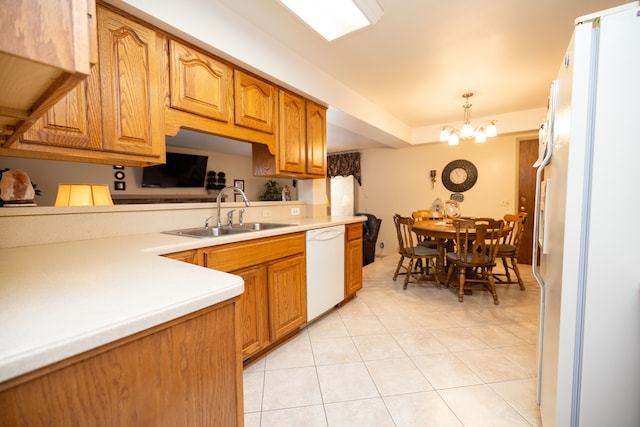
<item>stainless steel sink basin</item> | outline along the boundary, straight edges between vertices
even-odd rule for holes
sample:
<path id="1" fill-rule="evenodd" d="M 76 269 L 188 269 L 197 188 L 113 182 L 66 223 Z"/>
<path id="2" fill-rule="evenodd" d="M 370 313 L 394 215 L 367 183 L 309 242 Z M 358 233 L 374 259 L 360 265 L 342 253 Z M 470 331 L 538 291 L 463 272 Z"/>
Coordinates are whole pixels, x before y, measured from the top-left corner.
<path id="1" fill-rule="evenodd" d="M 270 223 L 250 222 L 240 226 L 236 224 L 231 227 L 226 226 L 218 227 L 202 228 L 204 227 L 167 231 L 162 233 L 189 237 L 202 238 L 213 237 L 243 233 L 285 227 L 290 226 L 295 224 Z"/>
<path id="2" fill-rule="evenodd" d="M 206 228 L 200 227 L 196 228 L 168 231 L 164 232 L 165 234 L 182 235 L 180 236 L 202 238 L 236 234 L 248 232 L 253 231 L 250 229 L 238 228 L 216 227 Z"/>
<path id="3" fill-rule="evenodd" d="M 237 227 L 243 229 L 247 229 L 256 231 L 261 230 L 265 230 L 284 227 L 291 226 L 295 224 L 272 223 L 250 222 L 245 223 L 240 227 L 239 225 L 235 225 L 234 228 Z"/>

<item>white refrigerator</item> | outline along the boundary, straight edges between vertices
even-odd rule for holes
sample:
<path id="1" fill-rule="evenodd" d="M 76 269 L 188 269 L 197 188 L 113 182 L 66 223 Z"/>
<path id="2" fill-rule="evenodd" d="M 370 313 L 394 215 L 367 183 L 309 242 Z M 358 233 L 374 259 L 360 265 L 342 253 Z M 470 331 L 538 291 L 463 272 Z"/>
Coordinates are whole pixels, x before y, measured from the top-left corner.
<path id="1" fill-rule="evenodd" d="M 536 197 L 534 260 L 540 255 L 540 265 L 532 268 L 541 288 L 538 394 L 543 426 L 640 426 L 640 53 L 640 5 L 638 1 L 577 19 L 574 33 L 556 79 L 552 84 L 548 116 L 541 132 Z"/>

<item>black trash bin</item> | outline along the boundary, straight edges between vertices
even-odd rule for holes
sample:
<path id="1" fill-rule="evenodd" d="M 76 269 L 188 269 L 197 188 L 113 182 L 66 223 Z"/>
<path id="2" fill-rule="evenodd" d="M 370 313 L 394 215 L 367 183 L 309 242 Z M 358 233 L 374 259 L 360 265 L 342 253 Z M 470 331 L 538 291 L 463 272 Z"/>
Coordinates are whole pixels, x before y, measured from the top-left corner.
<path id="1" fill-rule="evenodd" d="M 375 261 L 375 255 L 376 243 L 380 227 L 382 220 L 371 214 L 363 213 L 355 213 L 356 216 L 366 216 L 367 220 L 363 222 L 363 266 L 371 263 Z"/>

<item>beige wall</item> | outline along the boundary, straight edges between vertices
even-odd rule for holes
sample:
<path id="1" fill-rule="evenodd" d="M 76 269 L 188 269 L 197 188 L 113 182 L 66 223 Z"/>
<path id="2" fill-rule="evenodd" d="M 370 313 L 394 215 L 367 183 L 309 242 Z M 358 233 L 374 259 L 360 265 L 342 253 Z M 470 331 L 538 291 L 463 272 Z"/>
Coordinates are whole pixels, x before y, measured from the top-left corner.
<path id="1" fill-rule="evenodd" d="M 362 175 L 362 187 L 356 186 L 356 211 L 374 214 L 383 220 L 378 240 L 386 245 L 384 249 L 378 248 L 378 255 L 396 254 L 398 244 L 392 217 L 396 213 L 408 216 L 416 209 L 428 209 L 436 198 L 440 198 L 443 202 L 450 198 L 451 192 L 445 189 L 441 180 L 442 169 L 448 162 L 458 159 L 465 159 L 474 163 L 478 170 L 478 180 L 473 188 L 463 193 L 462 214 L 466 216 L 487 216 L 500 218 L 506 213 L 514 213 L 517 194 L 517 169 L 518 141 L 538 136 L 534 133 L 499 136 L 491 139 L 483 144 L 476 144 L 472 141 L 461 141 L 460 145 L 451 147 L 444 143 L 427 144 L 401 149 L 378 149 L 364 150 L 361 155 Z M 437 181 L 432 189 L 430 170 L 437 170 Z"/>

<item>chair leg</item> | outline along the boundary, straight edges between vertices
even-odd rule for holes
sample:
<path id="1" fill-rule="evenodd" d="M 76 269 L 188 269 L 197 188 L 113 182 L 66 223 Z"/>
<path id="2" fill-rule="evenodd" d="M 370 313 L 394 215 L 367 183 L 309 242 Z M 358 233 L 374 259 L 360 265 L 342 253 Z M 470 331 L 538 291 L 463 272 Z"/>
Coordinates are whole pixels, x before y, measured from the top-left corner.
<path id="1" fill-rule="evenodd" d="M 393 278 L 394 281 L 396 281 L 397 277 L 402 266 L 404 260 L 404 256 L 402 254 L 397 265 Z"/>
<path id="2" fill-rule="evenodd" d="M 492 294 L 494 301 L 494 305 L 499 305 L 499 300 L 496 289 L 495 284 L 495 282 L 493 274 L 492 269 L 490 269 L 487 271 L 489 286 L 490 284 L 490 290 Z"/>
<path id="3" fill-rule="evenodd" d="M 403 290 L 406 290 L 408 286 L 409 280 L 412 274 L 413 270 L 414 259 L 412 258 L 411 257 L 409 263 L 408 267 L 407 272 L 403 286 Z"/>
<path id="4" fill-rule="evenodd" d="M 463 302 L 464 298 L 464 288 L 466 273 L 466 269 L 460 266 L 459 271 L 459 281 L 458 298 L 459 302 Z"/>
<path id="5" fill-rule="evenodd" d="M 503 265 L 505 273 L 506 279 L 506 283 L 510 283 L 511 281 L 509 270 L 509 266 L 508 266 L 506 258 L 501 258 L 502 260 Z"/>
<path id="6" fill-rule="evenodd" d="M 446 278 L 444 283 L 445 287 L 451 287 L 450 280 L 452 276 L 454 268 L 454 266 L 453 265 L 449 265 L 447 269 L 447 273 Z"/>
<path id="7" fill-rule="evenodd" d="M 512 267 L 516 275 L 520 289 L 520 290 L 524 291 L 525 287 L 519 271 L 517 260 L 511 257 L 511 261 Z"/>

